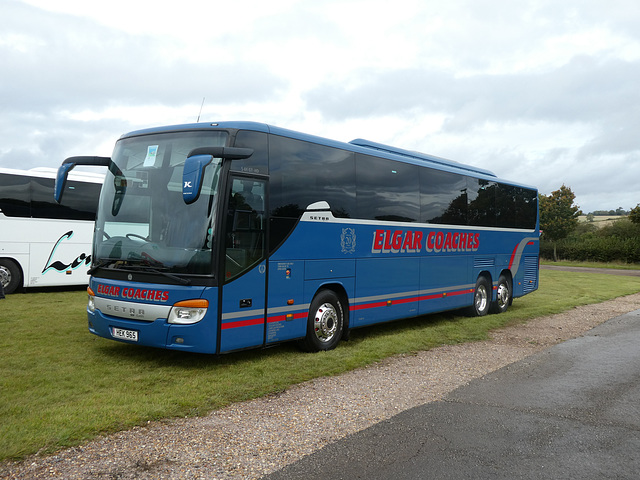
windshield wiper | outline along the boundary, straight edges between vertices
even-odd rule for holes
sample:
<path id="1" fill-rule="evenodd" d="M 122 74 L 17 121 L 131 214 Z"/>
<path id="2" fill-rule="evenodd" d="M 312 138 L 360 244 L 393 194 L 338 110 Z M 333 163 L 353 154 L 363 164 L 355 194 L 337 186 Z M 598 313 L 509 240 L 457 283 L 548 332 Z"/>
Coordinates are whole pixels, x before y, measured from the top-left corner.
<path id="1" fill-rule="evenodd" d="M 162 263 L 143 253 L 142 256 L 142 261 L 138 264 L 132 264 L 130 259 L 126 260 L 118 259 L 103 259 L 90 268 L 87 273 L 91 275 L 99 268 L 103 268 L 111 265 L 115 268 L 125 270 L 132 270 L 143 271 L 156 274 L 159 274 L 171 279 L 180 284 L 185 285 L 191 285 L 191 280 L 183 278 L 159 269 L 160 268 L 166 268 Z"/>
<path id="2" fill-rule="evenodd" d="M 191 281 L 175 275 L 174 275 L 159 269 L 166 269 L 167 267 L 160 261 L 154 258 L 146 252 L 141 252 L 141 256 L 144 260 L 140 263 L 148 268 L 148 269 L 154 273 L 158 273 L 173 279 L 178 282 L 184 285 L 191 285 Z"/>
<path id="3" fill-rule="evenodd" d="M 181 284 L 186 286 L 191 285 L 191 280 L 183 278 L 173 274 L 158 269 L 154 267 L 148 263 L 141 263 L 137 265 L 126 265 L 126 269 L 142 271 L 162 275 L 175 281 Z"/>
<path id="4" fill-rule="evenodd" d="M 102 268 L 115 263 L 119 261 L 119 259 L 102 259 L 90 267 L 87 271 L 87 275 L 92 275 L 98 268 Z"/>

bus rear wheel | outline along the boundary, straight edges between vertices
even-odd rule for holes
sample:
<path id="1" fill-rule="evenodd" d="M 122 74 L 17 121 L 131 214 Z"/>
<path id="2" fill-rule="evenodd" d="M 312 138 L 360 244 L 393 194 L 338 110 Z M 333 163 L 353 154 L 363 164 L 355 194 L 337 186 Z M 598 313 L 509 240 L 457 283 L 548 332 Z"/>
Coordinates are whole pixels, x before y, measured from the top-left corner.
<path id="1" fill-rule="evenodd" d="M 12 294 L 22 283 L 22 276 L 18 265 L 13 261 L 9 259 L 0 259 L 0 282 L 2 283 L 3 289 L 5 294 Z"/>
<path id="2" fill-rule="evenodd" d="M 495 301 L 491 305 L 491 313 L 501 313 L 506 312 L 511 302 L 512 291 L 510 283 L 506 276 L 500 275 L 498 282 L 497 289 L 497 297 Z"/>
<path id="3" fill-rule="evenodd" d="M 478 277 L 474 291 L 473 305 L 468 309 L 470 316 L 484 316 L 489 312 L 491 300 L 491 285 L 488 279 L 483 276 Z"/>
<path id="4" fill-rule="evenodd" d="M 310 307 L 307 324 L 307 332 L 305 338 L 301 342 L 302 349 L 309 352 L 313 352 L 330 350 L 336 347 L 342 336 L 344 325 L 344 315 L 342 305 L 336 294 L 330 290 L 322 290 L 317 293 L 312 302 Z"/>

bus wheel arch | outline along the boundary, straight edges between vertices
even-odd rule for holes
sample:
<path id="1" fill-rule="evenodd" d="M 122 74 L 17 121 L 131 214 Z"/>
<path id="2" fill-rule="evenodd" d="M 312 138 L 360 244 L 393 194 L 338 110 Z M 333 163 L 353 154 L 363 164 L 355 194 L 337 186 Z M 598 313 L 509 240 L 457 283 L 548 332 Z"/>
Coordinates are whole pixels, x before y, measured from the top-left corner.
<path id="1" fill-rule="evenodd" d="M 325 285 L 316 292 L 310 305 L 307 323 L 307 327 L 306 336 L 300 342 L 300 346 L 304 351 L 313 352 L 330 350 L 336 347 L 347 330 L 348 326 L 348 305 L 346 301 L 346 293 L 339 288 L 331 287 Z"/>
<path id="2" fill-rule="evenodd" d="M 19 288 L 23 286 L 23 273 L 18 263 L 8 258 L 0 258 L 0 281 L 2 282 L 5 294 L 11 294 Z"/>
<path id="3" fill-rule="evenodd" d="M 491 277 L 488 272 L 483 272 L 478 275 L 473 293 L 473 304 L 468 309 L 468 313 L 472 316 L 478 317 L 486 315 L 489 311 L 492 300 L 492 288 Z"/>
<path id="4" fill-rule="evenodd" d="M 498 280 L 496 290 L 496 299 L 491 304 L 491 313 L 502 313 L 506 312 L 513 299 L 513 282 L 511 274 L 508 270 L 501 272 Z"/>

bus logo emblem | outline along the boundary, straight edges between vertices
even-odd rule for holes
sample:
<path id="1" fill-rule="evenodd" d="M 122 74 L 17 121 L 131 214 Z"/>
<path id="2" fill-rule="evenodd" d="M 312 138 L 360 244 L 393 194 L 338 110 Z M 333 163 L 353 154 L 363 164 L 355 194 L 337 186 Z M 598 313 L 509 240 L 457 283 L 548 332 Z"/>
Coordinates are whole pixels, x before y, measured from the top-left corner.
<path id="1" fill-rule="evenodd" d="M 342 228 L 341 241 L 342 253 L 354 253 L 356 246 L 356 236 L 355 229 L 351 228 Z"/>

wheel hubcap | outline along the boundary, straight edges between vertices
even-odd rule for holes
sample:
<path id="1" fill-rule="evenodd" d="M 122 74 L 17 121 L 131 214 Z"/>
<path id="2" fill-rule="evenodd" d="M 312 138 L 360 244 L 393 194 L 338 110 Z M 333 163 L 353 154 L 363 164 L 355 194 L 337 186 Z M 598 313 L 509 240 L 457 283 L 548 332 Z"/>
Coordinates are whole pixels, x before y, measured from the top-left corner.
<path id="1" fill-rule="evenodd" d="M 329 342 L 336 334 L 338 327 L 338 316 L 336 311 L 332 305 L 326 302 L 325 304 L 321 305 L 316 312 L 314 319 L 314 330 L 317 338 L 322 342 Z"/>
<path id="2" fill-rule="evenodd" d="M 484 311 L 486 308 L 488 300 L 488 297 L 486 289 L 484 286 L 480 286 L 476 291 L 475 296 L 475 307 L 477 311 Z"/>
<path id="3" fill-rule="evenodd" d="M 6 267 L 2 266 L 0 266 L 0 281 L 5 289 L 9 284 L 11 279 L 11 275 L 9 271 Z"/>
<path id="4" fill-rule="evenodd" d="M 499 306 L 502 307 L 506 305 L 508 301 L 509 297 L 509 291 L 506 285 L 501 283 L 498 287 L 497 294 L 497 301 Z"/>

